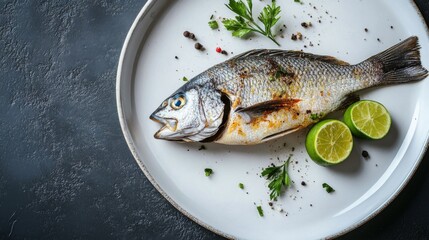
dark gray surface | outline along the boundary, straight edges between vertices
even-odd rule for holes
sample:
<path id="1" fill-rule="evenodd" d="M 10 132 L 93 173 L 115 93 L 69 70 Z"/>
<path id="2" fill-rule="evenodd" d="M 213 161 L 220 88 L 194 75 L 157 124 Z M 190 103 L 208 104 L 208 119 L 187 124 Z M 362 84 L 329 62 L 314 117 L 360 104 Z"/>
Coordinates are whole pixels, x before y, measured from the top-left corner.
<path id="1" fill-rule="evenodd" d="M 0 2 L 0 166 L 0 239 L 220 239 L 222 238 L 202 228 L 177 211 L 157 192 L 139 169 L 128 149 L 121 132 L 116 112 L 115 93 L 115 77 L 118 60 L 123 41 L 130 26 L 145 1 L 128 0 L 124 1 L 4 1 Z M 429 157 L 427 153 L 415 176 L 396 200 L 379 215 L 365 225 L 341 238 L 345 239 L 429 239 Z M 429 19 L 429 3 L 425 0 L 418 0 L 420 6 Z"/>

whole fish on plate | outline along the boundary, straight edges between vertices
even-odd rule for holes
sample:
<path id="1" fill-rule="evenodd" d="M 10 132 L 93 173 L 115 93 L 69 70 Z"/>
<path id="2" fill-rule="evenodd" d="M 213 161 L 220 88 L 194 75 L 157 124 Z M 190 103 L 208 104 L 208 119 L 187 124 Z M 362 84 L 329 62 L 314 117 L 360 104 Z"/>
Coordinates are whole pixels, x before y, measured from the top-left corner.
<path id="1" fill-rule="evenodd" d="M 421 80 L 427 77 L 428 71 L 421 65 L 418 41 L 417 37 L 410 37 L 404 41 L 356 65 L 351 65 L 334 57 L 317 55 L 296 51 L 270 50 L 254 50 L 244 53 L 212 67 L 190 80 L 165 100 L 149 117 L 164 125 L 154 136 L 159 139 L 191 142 L 196 141 L 240 145 L 258 144 L 296 131 L 318 121 L 328 113 L 346 106 L 358 99 L 353 93 L 360 90 L 376 86 L 402 83 Z"/>

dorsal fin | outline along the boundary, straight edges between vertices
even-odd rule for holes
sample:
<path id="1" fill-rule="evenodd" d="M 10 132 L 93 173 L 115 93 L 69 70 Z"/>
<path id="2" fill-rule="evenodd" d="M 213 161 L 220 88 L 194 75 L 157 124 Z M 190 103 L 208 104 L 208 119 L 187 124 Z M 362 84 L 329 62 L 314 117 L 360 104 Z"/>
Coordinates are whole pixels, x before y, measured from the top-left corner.
<path id="1" fill-rule="evenodd" d="M 273 49 L 254 49 L 256 50 L 251 50 L 240 54 L 230 59 L 231 60 L 238 60 L 243 59 L 249 57 L 254 57 L 269 56 L 273 57 L 275 56 L 288 57 L 303 58 L 307 58 L 314 61 L 320 61 L 332 64 L 341 65 L 345 65 L 343 66 L 350 65 L 350 64 L 344 61 L 343 61 L 331 56 L 318 55 L 299 51 L 289 51 Z"/>

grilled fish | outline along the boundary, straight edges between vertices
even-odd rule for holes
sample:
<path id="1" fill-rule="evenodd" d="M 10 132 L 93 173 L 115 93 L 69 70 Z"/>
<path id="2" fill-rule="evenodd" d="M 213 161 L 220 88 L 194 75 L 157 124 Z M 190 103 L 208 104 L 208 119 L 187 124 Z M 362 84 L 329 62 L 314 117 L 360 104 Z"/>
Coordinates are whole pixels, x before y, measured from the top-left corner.
<path id="1" fill-rule="evenodd" d="M 269 50 L 254 50 L 246 52 L 212 67 L 196 76 L 172 94 L 150 115 L 151 119 L 164 125 L 155 135 L 155 138 L 175 141 L 196 142 L 214 142 L 235 145 L 245 145 L 256 144 L 280 137 L 306 127 L 318 121 L 330 112 L 340 109 L 357 100 L 355 93 L 360 90 L 376 86 L 411 82 L 421 80 L 427 77 L 428 71 L 421 65 L 418 41 L 417 37 L 410 37 L 402 42 L 360 63 L 352 65 L 330 56 L 323 56 L 297 51 Z"/>

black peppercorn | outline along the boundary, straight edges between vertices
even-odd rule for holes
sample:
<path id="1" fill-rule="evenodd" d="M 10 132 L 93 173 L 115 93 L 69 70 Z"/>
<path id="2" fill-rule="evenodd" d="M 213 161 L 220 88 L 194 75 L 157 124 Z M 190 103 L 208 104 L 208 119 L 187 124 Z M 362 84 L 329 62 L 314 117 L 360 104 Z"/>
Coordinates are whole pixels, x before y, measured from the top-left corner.
<path id="1" fill-rule="evenodd" d="M 203 46 L 199 43 L 198 42 L 194 44 L 196 45 L 194 45 L 197 50 L 202 50 Z"/>

